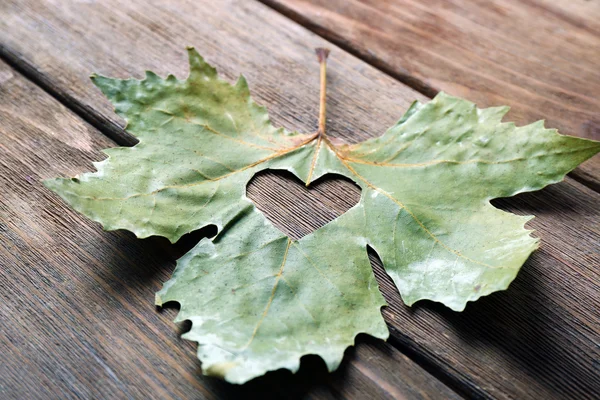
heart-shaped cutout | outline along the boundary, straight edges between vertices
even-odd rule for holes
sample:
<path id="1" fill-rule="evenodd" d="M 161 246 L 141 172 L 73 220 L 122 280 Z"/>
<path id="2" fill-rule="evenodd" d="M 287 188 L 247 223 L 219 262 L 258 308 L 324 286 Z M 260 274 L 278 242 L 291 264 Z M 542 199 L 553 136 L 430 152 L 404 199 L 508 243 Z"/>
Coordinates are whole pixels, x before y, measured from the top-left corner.
<path id="1" fill-rule="evenodd" d="M 360 187 L 350 180 L 339 175 L 328 174 L 314 182 L 308 187 L 290 172 L 275 170 L 266 170 L 258 173 L 251 179 L 247 187 L 247 195 L 272 224 L 293 240 L 297 240 L 318 229 L 343 214 L 359 202 L 361 193 Z"/>

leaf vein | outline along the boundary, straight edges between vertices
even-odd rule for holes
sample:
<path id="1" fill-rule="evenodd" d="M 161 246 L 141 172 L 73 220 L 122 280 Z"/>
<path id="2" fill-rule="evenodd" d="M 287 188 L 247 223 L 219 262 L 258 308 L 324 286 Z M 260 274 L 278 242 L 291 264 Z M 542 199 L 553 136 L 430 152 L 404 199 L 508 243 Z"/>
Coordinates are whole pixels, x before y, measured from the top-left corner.
<path id="1" fill-rule="evenodd" d="M 275 282 L 268 301 L 263 313 L 260 319 L 256 325 L 250 338 L 246 345 L 241 349 L 243 350 L 247 349 L 255 338 L 258 331 L 268 313 L 274 299 L 277 287 L 280 280 L 282 276 L 284 268 L 286 263 L 287 257 L 292 241 L 288 237 L 287 244 L 282 262 L 279 271 L 276 276 Z"/>

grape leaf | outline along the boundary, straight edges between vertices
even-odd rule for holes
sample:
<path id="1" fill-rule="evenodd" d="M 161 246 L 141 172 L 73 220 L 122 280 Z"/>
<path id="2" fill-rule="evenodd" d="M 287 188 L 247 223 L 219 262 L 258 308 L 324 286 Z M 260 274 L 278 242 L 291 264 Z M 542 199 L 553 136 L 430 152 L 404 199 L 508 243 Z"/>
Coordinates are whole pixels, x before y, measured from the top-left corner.
<path id="1" fill-rule="evenodd" d="M 106 230 L 127 229 L 141 238 L 157 234 L 175 243 L 182 235 L 213 223 L 219 230 L 214 239 L 204 239 L 178 261 L 175 272 L 156 297 L 157 306 L 173 300 L 182 305 L 176 321 L 190 320 L 193 326 L 184 338 L 198 342 L 198 353 L 205 373 L 240 384 L 271 370 L 286 368 L 296 372 L 302 355 L 318 354 L 333 371 L 357 334 L 363 332 L 385 340 L 389 333 L 379 310 L 385 303 L 372 272 L 366 250 L 368 244 L 376 250 L 407 305 L 425 298 L 443 303 L 455 311 L 463 310 L 467 302 L 507 287 L 538 243 L 523 226 L 531 217 L 518 216 L 495 209 L 489 200 L 538 189 L 562 180 L 567 172 L 600 151 L 600 143 L 562 135 L 543 127 L 542 121 L 522 127 L 500 122 L 508 107 L 478 109 L 473 103 L 441 93 L 427 104 L 415 102 L 403 117 L 382 136 L 351 145 L 325 135 L 325 50 L 317 50 L 321 64 L 321 109 L 318 132 L 305 135 L 272 126 L 266 110 L 252 101 L 246 80 L 241 76 L 234 86 L 218 78 L 217 73 L 194 49 L 189 49 L 190 77 L 181 81 L 170 74 L 165 80 L 148 71 L 144 80 L 122 80 L 93 75 L 93 80 L 127 122 L 127 131 L 140 139 L 136 147 L 105 149 L 108 158 L 95 164 L 97 171 L 69 179 L 51 179 L 44 183 L 77 210 L 103 225 Z M 246 196 L 246 184 L 258 171 L 269 169 L 288 170 L 308 184 L 326 174 L 335 173 L 352 179 L 362 188 L 361 201 L 340 217 L 299 240 L 290 239 L 271 224 Z"/>

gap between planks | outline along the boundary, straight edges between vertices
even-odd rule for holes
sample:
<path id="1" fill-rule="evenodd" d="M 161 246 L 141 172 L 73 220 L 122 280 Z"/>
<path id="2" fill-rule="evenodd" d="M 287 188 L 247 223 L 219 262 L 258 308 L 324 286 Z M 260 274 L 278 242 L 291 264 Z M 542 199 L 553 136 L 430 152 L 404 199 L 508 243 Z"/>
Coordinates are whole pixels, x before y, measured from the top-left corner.
<path id="1" fill-rule="evenodd" d="M 66 91 L 61 90 L 60 86 L 53 85 L 50 78 L 38 70 L 34 65 L 30 63 L 16 52 L 0 43 L 0 59 L 43 90 L 59 102 L 113 141 L 120 146 L 133 146 L 138 142 L 134 137 L 125 132 L 122 128 L 103 116 L 101 113 L 97 113 L 94 109 L 77 100 Z"/>
<path id="2" fill-rule="evenodd" d="M 413 89 L 427 97 L 432 98 L 438 95 L 439 91 L 419 78 L 408 73 L 396 71 L 387 63 L 373 55 L 367 55 L 352 46 L 341 37 L 326 29 L 321 28 L 315 24 L 308 18 L 284 5 L 271 0 L 256 0 L 294 22 L 304 27 L 325 40 L 334 44 L 341 49 L 375 68 L 383 73 Z"/>

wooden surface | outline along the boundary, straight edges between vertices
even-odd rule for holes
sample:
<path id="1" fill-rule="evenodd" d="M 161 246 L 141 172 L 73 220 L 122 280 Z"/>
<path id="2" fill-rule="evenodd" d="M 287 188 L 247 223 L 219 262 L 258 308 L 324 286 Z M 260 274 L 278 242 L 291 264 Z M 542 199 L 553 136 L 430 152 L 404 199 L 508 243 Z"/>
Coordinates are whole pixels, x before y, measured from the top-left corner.
<path id="1" fill-rule="evenodd" d="M 156 311 L 151 307 L 153 295 L 172 270 L 175 257 L 194 244 L 200 233 L 173 247 L 158 239 L 137 240 L 125 232 L 107 233 L 70 210 L 40 184 L 38 179 L 58 175 L 71 175 L 91 169 L 90 161 L 101 159 L 98 149 L 114 145 L 108 137 L 123 145 L 133 143 L 109 105 L 87 79 L 91 72 L 120 77 L 141 76 L 144 69 L 186 76 L 185 45 L 193 45 L 230 80 L 244 72 L 256 100 L 268 107 L 274 123 L 306 132 L 315 131 L 318 112 L 318 79 L 313 47 L 331 47 L 328 127 L 332 135 L 355 141 L 380 134 L 399 117 L 413 99 L 426 100 L 429 91 L 392 73 L 347 44 L 354 40 L 350 33 L 343 44 L 368 62 L 356 58 L 261 3 L 236 1 L 215 2 L 179 1 L 167 4 L 138 1 L 122 3 L 112 1 L 63 5 L 27 1 L 5 2 L 0 7 L 0 55 L 16 69 L 2 68 L 2 105 L 0 231 L 0 287 L 3 298 L 0 350 L 7 360 L 0 367 L 0 396 L 44 398 L 65 391 L 81 397 L 221 397 L 269 393 L 316 397 L 448 398 L 454 394 L 440 380 L 463 396 L 481 398 L 593 398 L 600 391 L 599 328 L 600 194 L 571 178 L 541 191 L 494 202 L 500 209 L 539 216 L 528 224 L 542 242 L 508 291 L 491 295 L 457 313 L 425 301 L 412 308 L 405 307 L 374 256 L 374 269 L 389 305 L 383 312 L 391 331 L 390 345 L 363 338 L 339 372 L 328 377 L 318 359 L 308 359 L 298 376 L 278 372 L 239 388 L 200 376 L 192 345 L 179 339 L 180 328 L 171 323 L 174 310 Z M 330 179 L 308 191 L 283 174 L 267 173 L 256 177 L 248 188 L 249 195 L 276 224 L 291 235 L 301 235 L 343 211 L 356 200 L 357 189 L 351 184 Z M 501 102 L 490 84 L 489 97 L 479 101 L 485 90 L 464 93 L 443 89 L 486 105 L 522 100 L 517 95 Z M 577 178 L 595 188 L 594 161 Z M 572 19 L 589 9 L 581 5 L 563 12 Z M 541 108 L 548 121 L 564 114 Z M 316 15 L 311 30 L 324 19 Z M 529 118 L 517 110 L 512 118 Z M 24 81 L 19 71 L 39 86 Z M 585 28 L 594 31 L 594 18 Z"/>
<path id="2" fill-rule="evenodd" d="M 600 140 L 600 2 L 592 0 L 383 0 L 263 0 L 268 4 L 391 75 L 430 96 L 440 91 L 470 99 L 482 107 L 508 105 L 513 107 L 506 118 L 524 125 L 544 118 L 547 127 L 556 129 L 565 134 Z M 579 167 L 572 176 L 600 190 L 600 157 Z"/>

